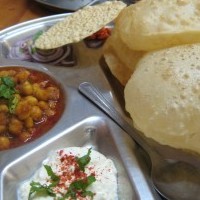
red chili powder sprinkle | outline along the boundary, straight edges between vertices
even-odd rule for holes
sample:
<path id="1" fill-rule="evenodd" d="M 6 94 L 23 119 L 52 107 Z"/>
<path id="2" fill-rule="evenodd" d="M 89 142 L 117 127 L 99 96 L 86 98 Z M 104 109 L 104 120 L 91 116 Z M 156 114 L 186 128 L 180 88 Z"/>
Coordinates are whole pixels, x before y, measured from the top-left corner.
<path id="1" fill-rule="evenodd" d="M 63 150 L 60 150 L 58 153 L 60 163 L 58 166 L 58 172 L 60 180 L 58 184 L 54 189 L 55 192 L 60 193 L 62 194 L 63 192 L 66 193 L 67 189 L 68 189 L 70 184 L 75 181 L 87 179 L 87 176 L 91 175 L 95 176 L 94 167 L 90 167 L 87 169 L 91 172 L 89 175 L 82 171 L 80 169 L 75 156 L 71 154 L 65 154 Z M 78 192 L 77 195 L 77 197 L 81 197 Z"/>

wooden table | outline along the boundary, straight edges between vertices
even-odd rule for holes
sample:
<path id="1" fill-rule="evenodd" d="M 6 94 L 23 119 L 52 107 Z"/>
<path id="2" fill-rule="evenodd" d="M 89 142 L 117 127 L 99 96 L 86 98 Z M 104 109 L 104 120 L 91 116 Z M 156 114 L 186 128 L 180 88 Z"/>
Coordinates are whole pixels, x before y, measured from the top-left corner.
<path id="1" fill-rule="evenodd" d="M 55 12 L 47 10 L 47 9 L 36 2 L 32 0 L 0 0 L 0 30 L 19 23 L 22 22 L 33 19 L 37 18 L 51 15 L 56 14 Z"/>

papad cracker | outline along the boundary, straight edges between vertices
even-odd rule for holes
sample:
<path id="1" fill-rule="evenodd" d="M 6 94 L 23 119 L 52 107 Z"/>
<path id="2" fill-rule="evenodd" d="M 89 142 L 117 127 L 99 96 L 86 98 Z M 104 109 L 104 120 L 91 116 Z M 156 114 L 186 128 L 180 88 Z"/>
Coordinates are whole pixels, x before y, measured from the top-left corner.
<path id="1" fill-rule="evenodd" d="M 104 3 L 92 6 L 88 6 L 75 12 L 53 26 L 48 30 L 41 35 L 35 42 L 35 46 L 40 49 L 51 49 L 55 48 L 71 43 L 78 42 L 96 32 L 115 19 L 118 15 L 121 10 L 126 7 L 126 4 L 120 1 L 106 1 Z"/>
<path id="2" fill-rule="evenodd" d="M 200 42 L 200 0 L 142 0 L 124 9 L 116 19 L 116 26 L 120 31 L 120 36 L 122 39 L 131 49 L 136 50 L 148 51 L 165 48 L 178 45 L 196 43 Z"/>

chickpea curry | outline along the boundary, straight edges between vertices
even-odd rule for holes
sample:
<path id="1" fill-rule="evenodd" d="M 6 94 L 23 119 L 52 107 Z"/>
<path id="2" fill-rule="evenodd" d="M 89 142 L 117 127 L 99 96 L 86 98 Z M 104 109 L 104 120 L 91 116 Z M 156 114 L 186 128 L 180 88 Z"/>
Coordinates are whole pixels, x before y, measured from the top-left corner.
<path id="1" fill-rule="evenodd" d="M 16 147 L 33 140 L 37 138 L 43 134 L 51 128 L 57 122 L 61 115 L 64 108 L 64 99 L 62 95 L 61 89 L 58 83 L 48 75 L 42 72 L 34 70 L 21 67 L 8 67 L 0 69 L 0 150 L 3 150 Z"/>

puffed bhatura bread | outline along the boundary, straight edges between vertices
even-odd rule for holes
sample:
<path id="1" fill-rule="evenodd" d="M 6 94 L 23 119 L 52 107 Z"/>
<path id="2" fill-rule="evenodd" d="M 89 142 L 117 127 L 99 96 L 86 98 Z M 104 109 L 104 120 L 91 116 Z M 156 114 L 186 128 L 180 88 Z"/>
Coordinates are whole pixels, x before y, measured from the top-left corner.
<path id="1" fill-rule="evenodd" d="M 144 133 L 148 137 L 152 138 L 162 144 L 169 145 L 173 147 L 192 150 L 200 154 L 200 147 L 199 143 L 200 139 L 200 56 L 200 44 L 195 44 L 191 45 L 184 45 L 147 53 L 138 63 L 135 71 L 128 82 L 125 88 L 125 97 L 126 109 L 130 114 L 136 128 Z"/>
<path id="2" fill-rule="evenodd" d="M 39 37 L 35 42 L 35 47 L 42 49 L 51 49 L 55 48 L 71 43 L 78 42 L 96 32 L 115 19 L 119 13 L 127 5 L 121 1 L 107 1 L 97 5 L 92 6 L 88 6 L 75 12 L 53 26 Z"/>
<path id="3" fill-rule="evenodd" d="M 111 72 L 123 86 L 125 86 L 130 77 L 132 73 L 132 71 L 121 62 L 113 51 L 107 51 L 105 55 L 104 56 L 106 62 Z"/>
<path id="4" fill-rule="evenodd" d="M 115 77 L 119 80 L 121 84 L 125 86 L 125 85 L 131 76 L 135 68 L 135 65 L 144 54 L 145 52 L 131 50 L 121 39 L 117 30 L 118 29 L 113 29 L 111 36 L 108 38 L 104 46 L 103 51 L 104 57 L 107 64 L 110 70 Z"/>
<path id="5" fill-rule="evenodd" d="M 200 0 L 142 0 L 130 6 L 129 6 L 122 11 L 118 17 L 116 21 L 117 26 L 116 26 L 119 30 L 121 39 L 132 49 L 142 51 L 148 51 L 160 49 L 170 47 L 177 45 L 197 43 L 200 42 Z"/>

